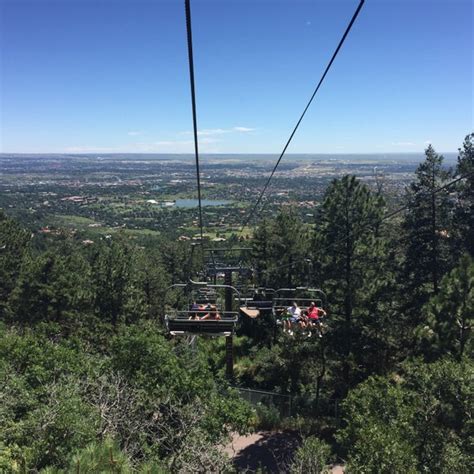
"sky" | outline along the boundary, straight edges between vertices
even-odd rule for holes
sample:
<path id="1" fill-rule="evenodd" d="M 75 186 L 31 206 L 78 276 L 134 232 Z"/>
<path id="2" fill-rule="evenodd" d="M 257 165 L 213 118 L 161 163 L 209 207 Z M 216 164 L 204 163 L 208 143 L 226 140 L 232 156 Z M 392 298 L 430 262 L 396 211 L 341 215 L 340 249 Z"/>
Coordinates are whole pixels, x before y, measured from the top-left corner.
<path id="1" fill-rule="evenodd" d="M 0 0 L 0 153 L 184 153 L 193 152 L 191 103 L 183 0 Z M 465 136 L 473 130 L 473 13 L 471 0 L 366 0 L 364 7 L 289 148 L 288 153 L 351 153 L 422 152 L 429 142 L 440 152 L 456 151 Z M 207 153 L 280 153 L 358 4 L 358 0 L 191 0 L 200 152 Z"/>

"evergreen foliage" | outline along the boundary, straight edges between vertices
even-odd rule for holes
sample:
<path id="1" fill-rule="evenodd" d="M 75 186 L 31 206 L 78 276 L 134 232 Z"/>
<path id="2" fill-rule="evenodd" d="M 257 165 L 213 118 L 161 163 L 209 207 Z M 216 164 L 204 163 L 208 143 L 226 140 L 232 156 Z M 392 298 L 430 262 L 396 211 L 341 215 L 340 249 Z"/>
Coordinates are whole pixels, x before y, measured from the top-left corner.
<path id="1" fill-rule="evenodd" d="M 474 256 L 474 132 L 465 137 L 462 148 L 459 149 L 459 156 L 456 170 L 458 175 L 465 178 L 458 183 L 457 197 L 455 211 L 455 221 L 458 233 L 459 243 L 460 250 L 469 252 L 471 256 Z"/>
<path id="2" fill-rule="evenodd" d="M 340 180 L 333 181 L 326 192 L 317 224 L 317 231 L 315 235 L 313 253 L 318 264 L 318 272 L 324 287 L 329 296 L 329 304 L 331 308 L 331 340 L 343 342 L 334 345 L 336 356 L 340 361 L 342 375 L 340 392 L 344 393 L 352 383 L 356 366 L 355 354 L 360 346 L 357 341 L 361 336 L 362 328 L 360 314 L 366 306 L 366 296 L 372 283 L 377 276 L 382 245 L 380 236 L 376 230 L 379 226 L 384 204 L 380 197 L 371 193 L 367 186 L 363 184 L 353 176 L 346 176 Z M 372 314 L 372 318 L 378 317 Z"/>
<path id="3" fill-rule="evenodd" d="M 420 164 L 415 173 L 416 179 L 409 187 L 407 195 L 408 209 L 403 223 L 403 227 L 406 247 L 405 276 L 409 284 L 409 289 L 412 296 L 411 307 L 417 310 L 425 303 L 430 295 L 439 291 L 440 278 L 451 265 L 450 256 L 452 226 L 450 217 L 453 205 L 448 193 L 444 192 L 434 193 L 446 182 L 451 174 L 442 167 L 443 156 L 436 153 L 430 144 L 425 151 L 425 161 Z"/>
<path id="4" fill-rule="evenodd" d="M 225 366 L 224 340 L 200 339 L 196 345 L 167 336 L 163 321 L 165 304 L 179 299 L 165 290 L 173 283 L 186 281 L 203 267 L 201 248 L 159 237 L 157 244 L 140 246 L 120 232 L 86 246 L 73 235 L 33 235 L 0 211 L 0 472 L 118 472 L 129 473 L 196 472 L 232 472 L 231 462 L 222 449 L 232 432 L 246 433 L 259 422 L 269 428 L 293 427 L 306 436 L 287 467 L 290 472 L 324 472 L 337 455 L 347 460 L 347 472 L 473 472 L 472 450 L 474 275 L 473 248 L 473 134 L 469 134 L 460 151 L 456 174 L 464 177 L 455 185 L 438 192 L 449 176 L 441 157 L 430 145 L 406 194 L 407 209 L 398 219 L 384 219 L 385 208 L 393 209 L 394 203 L 352 175 L 333 181 L 327 190 L 313 225 L 304 224 L 295 209 L 287 209 L 259 224 L 251 240 L 255 284 L 273 288 L 317 285 L 328 295 L 326 333 L 321 339 L 296 329 L 294 336 L 283 333 L 271 316 L 241 324 L 235 337 L 235 379 L 232 384 L 274 393 L 263 394 L 257 411 L 244 401 L 223 377 Z"/>
<path id="5" fill-rule="evenodd" d="M 330 446 L 326 443 L 315 437 L 309 437 L 304 440 L 302 444 L 295 454 L 295 458 L 291 466 L 291 474 L 326 474 L 331 471 L 328 467 L 332 456 Z"/>
<path id="6" fill-rule="evenodd" d="M 440 357 L 449 353 L 460 360 L 465 356 L 472 357 L 474 353 L 472 330 L 474 325 L 474 260 L 467 254 L 460 259 L 458 266 L 443 278 L 440 292 L 429 301 L 424 310 L 426 324 L 418 329 L 422 353 L 431 358 Z"/>
<path id="7" fill-rule="evenodd" d="M 470 439 L 469 431 L 472 427 L 472 412 L 473 402 L 472 381 L 474 367 L 472 361 L 461 364 L 445 359 L 433 364 L 414 363 L 406 365 L 403 376 L 394 380 L 386 377 L 370 378 L 350 392 L 343 406 L 347 426 L 338 434 L 338 440 L 348 449 L 348 463 L 350 471 L 411 472 L 469 472 L 474 459 L 469 447 Z"/>

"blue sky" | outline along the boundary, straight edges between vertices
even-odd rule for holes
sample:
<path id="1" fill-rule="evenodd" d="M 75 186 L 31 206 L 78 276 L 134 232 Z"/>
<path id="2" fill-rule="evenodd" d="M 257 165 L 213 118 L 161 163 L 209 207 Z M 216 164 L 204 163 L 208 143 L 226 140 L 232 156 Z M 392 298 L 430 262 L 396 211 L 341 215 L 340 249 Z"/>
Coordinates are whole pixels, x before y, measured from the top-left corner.
<path id="1" fill-rule="evenodd" d="M 0 126 L 0 152 L 54 152 L 83 153 L 128 152 L 179 153 L 192 151 L 192 127 L 183 0 L 0 0 L 1 41 Z M 419 152 L 431 141 L 438 151 L 455 151 L 473 128 L 472 2 L 468 0 L 368 0 L 291 145 L 288 153 L 340 153 Z M 341 36 L 359 1 L 351 0 L 192 0 L 193 25 L 200 150 L 209 153 L 276 153 L 280 152 Z"/>

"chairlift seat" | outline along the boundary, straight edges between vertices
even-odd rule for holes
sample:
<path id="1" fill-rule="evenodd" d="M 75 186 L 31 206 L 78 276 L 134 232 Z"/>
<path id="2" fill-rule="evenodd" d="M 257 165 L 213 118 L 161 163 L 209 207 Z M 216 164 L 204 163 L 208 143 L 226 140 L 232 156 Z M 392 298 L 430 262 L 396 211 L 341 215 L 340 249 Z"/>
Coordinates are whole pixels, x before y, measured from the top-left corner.
<path id="1" fill-rule="evenodd" d="M 172 316 L 166 315 L 165 319 L 168 330 L 172 335 L 177 335 L 198 334 L 214 336 L 229 336 L 233 334 L 238 320 L 238 314 L 235 312 L 228 312 L 220 313 L 222 319 L 208 319 L 204 320 L 192 319 L 188 319 L 197 312 L 193 311 L 184 311 Z"/>
<path id="2" fill-rule="evenodd" d="M 241 313 L 253 319 L 259 316 L 266 314 L 271 314 L 272 308 L 272 301 L 259 301 L 247 300 L 246 305 L 240 308 Z"/>

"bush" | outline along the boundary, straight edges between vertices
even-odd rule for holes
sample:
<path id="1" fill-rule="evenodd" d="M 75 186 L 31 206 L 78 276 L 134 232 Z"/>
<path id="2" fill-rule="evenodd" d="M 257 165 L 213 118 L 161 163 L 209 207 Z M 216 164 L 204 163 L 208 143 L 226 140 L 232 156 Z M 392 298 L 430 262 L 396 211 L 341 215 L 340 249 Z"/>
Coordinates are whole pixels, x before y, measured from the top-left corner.
<path id="1" fill-rule="evenodd" d="M 326 443 L 315 437 L 307 437 L 303 442 L 296 452 L 295 457 L 291 466 L 291 474 L 317 474 L 330 472 L 329 466 L 332 455 L 330 446 Z"/>
<path id="2" fill-rule="evenodd" d="M 281 422 L 281 417 L 278 408 L 273 405 L 266 406 L 259 403 L 256 408 L 257 418 L 258 418 L 257 425 L 259 429 L 266 430 L 270 430 L 279 429 Z"/>

